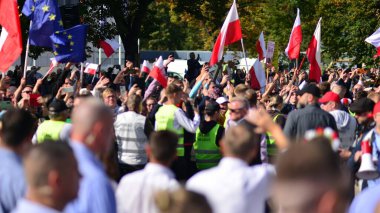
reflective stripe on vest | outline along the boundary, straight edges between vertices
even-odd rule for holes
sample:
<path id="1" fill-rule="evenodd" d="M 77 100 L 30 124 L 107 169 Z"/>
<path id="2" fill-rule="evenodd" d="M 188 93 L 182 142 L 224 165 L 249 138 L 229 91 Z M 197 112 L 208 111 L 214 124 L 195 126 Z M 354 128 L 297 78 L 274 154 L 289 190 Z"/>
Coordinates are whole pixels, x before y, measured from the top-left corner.
<path id="1" fill-rule="evenodd" d="M 60 134 L 63 128 L 66 123 L 64 121 L 60 121 L 46 120 L 48 121 L 44 121 L 38 128 L 37 133 L 37 142 L 40 143 L 41 143 L 46 140 L 51 140 L 56 141 L 60 139 Z"/>
<path id="2" fill-rule="evenodd" d="M 221 125 L 217 124 L 206 134 L 202 133 L 199 128 L 197 129 L 196 134 L 196 140 L 193 145 L 194 147 L 196 163 L 198 169 L 207 169 L 216 166 L 222 157 L 218 146 L 215 144 L 217 135 L 220 126 Z"/>
<path id="3" fill-rule="evenodd" d="M 177 134 L 179 138 L 177 148 L 177 156 L 181 157 L 184 156 L 184 130 L 183 128 L 175 129 L 174 126 L 175 112 L 179 109 L 175 106 L 173 105 L 162 105 L 164 106 L 160 107 L 155 116 L 156 120 L 156 125 L 157 131 L 162 130 L 168 130 L 173 132 Z"/>
<path id="4" fill-rule="evenodd" d="M 275 141 L 270 132 L 268 132 L 266 133 L 267 141 L 266 139 L 267 143 L 267 152 L 269 156 L 275 156 L 277 152 L 277 147 L 275 143 Z M 276 114 L 278 115 L 274 116 L 273 121 L 276 122 L 277 118 L 282 114 Z"/>

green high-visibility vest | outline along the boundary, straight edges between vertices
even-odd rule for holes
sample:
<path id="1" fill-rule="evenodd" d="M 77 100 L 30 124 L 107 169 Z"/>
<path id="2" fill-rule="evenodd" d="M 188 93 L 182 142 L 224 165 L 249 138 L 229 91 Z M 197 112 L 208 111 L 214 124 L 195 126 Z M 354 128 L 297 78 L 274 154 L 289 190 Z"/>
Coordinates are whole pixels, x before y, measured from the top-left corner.
<path id="1" fill-rule="evenodd" d="M 266 135 L 267 141 L 266 139 L 267 143 L 267 150 L 268 156 L 275 156 L 277 152 L 277 147 L 275 143 L 275 141 L 270 132 L 267 132 Z M 281 114 L 277 114 L 273 119 L 274 123 L 277 119 Z"/>
<path id="2" fill-rule="evenodd" d="M 184 130 L 183 128 L 175 129 L 174 126 L 175 113 L 178 109 L 176 106 L 172 105 L 165 105 L 161 107 L 160 107 L 155 116 L 156 121 L 156 125 L 157 131 L 162 130 L 168 130 L 173 132 L 177 134 L 179 138 L 178 144 L 177 147 L 177 156 L 181 157 L 184 156 Z"/>
<path id="3" fill-rule="evenodd" d="M 40 143 L 41 143 L 46 140 L 51 140 L 55 141 L 60 139 L 60 133 L 66 123 L 64 121 L 60 121 L 46 120 L 38 127 L 37 132 L 37 142 Z"/>
<path id="4" fill-rule="evenodd" d="M 211 130 L 211 131 L 205 134 L 200 131 L 200 128 L 197 129 L 196 134 L 196 140 L 193 145 L 195 153 L 195 156 L 197 168 L 201 170 L 210 168 L 216 166 L 219 162 L 222 156 L 219 147 L 215 144 L 216 140 L 218 131 L 220 125 L 216 124 Z"/>

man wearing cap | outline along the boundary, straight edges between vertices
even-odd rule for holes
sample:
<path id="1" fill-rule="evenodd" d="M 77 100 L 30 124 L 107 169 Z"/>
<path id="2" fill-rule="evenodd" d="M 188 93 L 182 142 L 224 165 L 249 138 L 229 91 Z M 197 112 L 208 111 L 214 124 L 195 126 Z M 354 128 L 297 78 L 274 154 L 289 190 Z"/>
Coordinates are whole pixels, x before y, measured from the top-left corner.
<path id="1" fill-rule="evenodd" d="M 199 127 L 196 132 L 196 139 L 193 145 L 195 153 L 196 165 L 199 170 L 206 169 L 216 166 L 221 158 L 221 154 L 219 148 L 219 144 L 224 134 L 224 127 L 218 124 L 217 121 L 219 116 L 219 112 L 220 108 L 218 103 L 212 100 L 211 100 L 206 104 L 205 111 L 205 119 L 201 122 Z"/>
<path id="2" fill-rule="evenodd" d="M 355 198 L 351 205 L 350 210 L 349 208 L 349 213 L 364 212 L 375 212 L 375 208 L 377 210 L 380 199 L 380 190 L 379 179 L 372 181 L 368 181 L 369 188 L 357 196 Z M 379 156 L 380 150 L 380 103 L 378 103 L 374 106 L 373 113 L 373 118 L 376 122 L 376 126 L 369 132 L 366 134 L 365 138 L 369 137 L 371 141 L 372 147 L 372 159 L 379 159 L 380 155 Z M 361 151 L 357 151 L 355 157 L 354 155 L 355 160 L 359 160 L 361 156 Z M 358 148 L 361 146 L 361 142 L 355 147 Z M 357 163 L 359 167 L 361 163 Z M 378 182 L 375 186 L 374 182 Z M 360 149 L 355 149 L 358 150 Z"/>
<path id="3" fill-rule="evenodd" d="M 340 99 L 339 95 L 333 92 L 329 91 L 321 98 L 319 100 L 320 105 L 322 109 L 330 113 L 334 118 L 336 122 L 339 134 L 339 138 L 341 142 L 343 148 L 346 149 L 350 147 L 355 139 L 355 132 L 357 123 L 354 117 L 350 116 L 350 114 L 342 110 L 340 110 L 341 108 Z"/>
<path id="4" fill-rule="evenodd" d="M 320 91 L 318 87 L 314 84 L 307 84 L 303 89 L 298 91 L 297 94 L 299 96 L 298 100 L 299 104 L 305 106 L 304 108 L 294 111 L 289 114 L 284 128 L 284 132 L 289 138 L 294 139 L 298 141 L 303 138 L 306 131 L 312 129 L 329 127 L 336 131 L 337 131 L 336 123 L 333 116 L 321 109 L 318 104 L 318 99 L 320 96 Z"/>
<path id="5" fill-rule="evenodd" d="M 68 116 L 67 108 L 66 104 L 63 100 L 55 99 L 50 103 L 48 110 L 50 120 L 44 121 L 38 128 L 32 140 L 34 144 L 38 143 L 42 143 L 43 141 L 50 140 L 55 141 L 59 140 L 64 141 L 68 141 L 70 134 L 71 128 L 71 124 L 65 122 Z"/>
<path id="6" fill-rule="evenodd" d="M 367 98 L 361 98 L 353 103 L 351 106 L 350 111 L 354 112 L 358 123 L 359 124 L 356 131 L 356 139 L 353 145 L 348 163 L 353 175 L 358 171 L 360 167 L 361 149 L 361 144 L 365 139 L 370 138 L 372 146 L 373 152 L 372 157 L 375 159 L 379 159 L 380 155 L 380 140 L 378 134 L 380 134 L 380 115 L 377 114 L 380 112 L 380 105 L 378 104 L 375 105 L 373 101 Z M 370 186 L 375 184 L 371 181 L 363 181 L 362 189 L 367 186 Z"/>
<path id="7" fill-rule="evenodd" d="M 220 108 L 219 113 L 218 124 L 223 126 L 225 122 L 226 118 L 226 114 L 228 109 L 228 103 L 229 103 L 228 99 L 222 96 L 218 98 L 217 97 L 216 101 L 219 105 Z"/>

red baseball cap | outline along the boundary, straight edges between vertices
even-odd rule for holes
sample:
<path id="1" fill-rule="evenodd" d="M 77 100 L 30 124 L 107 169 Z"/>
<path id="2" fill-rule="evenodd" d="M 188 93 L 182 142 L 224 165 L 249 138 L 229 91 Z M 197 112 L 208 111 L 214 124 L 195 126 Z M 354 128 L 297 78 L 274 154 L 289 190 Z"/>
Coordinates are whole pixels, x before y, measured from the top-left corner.
<path id="1" fill-rule="evenodd" d="M 340 98 L 339 95 L 333 92 L 329 91 L 330 92 L 325 93 L 322 98 L 319 99 L 319 103 L 323 103 L 322 104 L 330 102 L 335 102 L 339 103 L 340 102 Z"/>
<path id="2" fill-rule="evenodd" d="M 374 116 L 378 113 L 380 113 L 380 102 L 379 102 L 375 104 L 373 111 L 373 116 Z"/>

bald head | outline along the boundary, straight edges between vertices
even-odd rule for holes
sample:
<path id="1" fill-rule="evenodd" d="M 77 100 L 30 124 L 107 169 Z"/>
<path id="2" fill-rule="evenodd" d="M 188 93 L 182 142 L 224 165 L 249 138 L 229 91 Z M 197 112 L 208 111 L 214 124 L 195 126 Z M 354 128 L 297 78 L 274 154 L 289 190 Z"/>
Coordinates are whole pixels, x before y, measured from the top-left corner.
<path id="1" fill-rule="evenodd" d="M 74 108 L 72 115 L 72 127 L 71 140 L 82 143 L 87 146 L 90 150 L 96 154 L 107 153 L 111 149 L 112 141 L 114 135 L 113 128 L 113 115 L 109 107 L 108 107 L 98 99 L 94 98 L 87 98 L 81 102 L 78 106 Z"/>
<path id="2" fill-rule="evenodd" d="M 104 105 L 101 101 L 96 98 L 86 98 L 76 107 L 74 109 L 72 113 L 72 123 L 73 127 L 72 129 L 75 134 L 85 135 L 90 133 L 92 128 L 95 123 L 101 120 L 107 119 L 107 117 L 113 118 L 112 117 L 112 113 L 108 107 Z"/>

